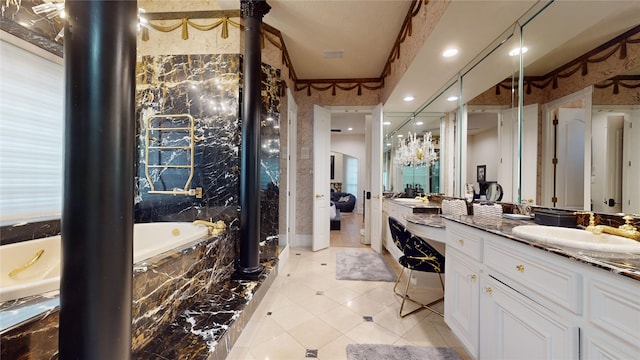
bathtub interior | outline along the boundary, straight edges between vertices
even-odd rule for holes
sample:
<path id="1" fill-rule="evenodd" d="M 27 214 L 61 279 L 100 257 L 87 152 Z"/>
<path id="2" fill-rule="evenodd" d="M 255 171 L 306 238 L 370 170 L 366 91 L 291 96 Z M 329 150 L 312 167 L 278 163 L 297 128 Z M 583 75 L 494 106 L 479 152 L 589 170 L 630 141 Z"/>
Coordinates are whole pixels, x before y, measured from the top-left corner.
<path id="1" fill-rule="evenodd" d="M 61 236 L 56 236 L 16 243 L 2 246 L 0 252 L 0 302 L 36 295 L 58 289 L 59 285 L 61 249 Z M 39 258 L 33 261 L 41 250 L 42 252 Z M 32 262 L 31 266 L 25 266 Z"/>
<path id="2" fill-rule="evenodd" d="M 208 227 L 201 225 L 194 225 L 189 222 L 157 222 L 155 223 L 140 223 L 134 225 L 134 257 L 133 262 L 136 264 L 157 255 L 206 238 L 208 234 Z"/>
<path id="3" fill-rule="evenodd" d="M 61 266 L 61 237 L 60 235 L 0 246 L 0 303 L 8 301 L 41 294 L 59 289 Z M 141 262 L 171 250 L 177 249 L 205 239 L 208 233 L 207 227 L 201 225 L 195 226 L 188 222 L 168 222 L 164 223 L 134 224 L 134 264 Z M 8 276 L 13 270 L 21 268 L 32 260 L 40 250 L 44 250 L 40 258 L 27 268 L 12 276 Z"/>

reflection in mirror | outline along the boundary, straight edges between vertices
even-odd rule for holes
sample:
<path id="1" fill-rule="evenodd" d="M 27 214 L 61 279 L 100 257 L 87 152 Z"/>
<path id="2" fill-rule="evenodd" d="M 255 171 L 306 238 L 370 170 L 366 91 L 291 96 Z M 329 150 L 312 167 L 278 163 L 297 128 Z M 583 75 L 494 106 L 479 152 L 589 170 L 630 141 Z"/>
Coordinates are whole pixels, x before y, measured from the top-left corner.
<path id="1" fill-rule="evenodd" d="M 490 201 L 501 201 L 503 197 L 503 190 L 500 184 L 494 182 L 488 184 L 485 195 L 486 199 Z"/>
<path id="2" fill-rule="evenodd" d="M 640 213 L 640 167 L 637 163 L 640 152 L 640 100 L 639 91 L 635 92 L 636 99 L 633 98 L 634 94 L 632 88 L 640 88 L 640 67 L 631 71 L 631 75 L 597 84 L 594 88 L 591 117 L 592 123 L 592 157 L 591 200 L 592 210 L 597 212 L 620 213 Z M 615 94 L 613 86 L 606 86 L 618 82 L 622 90 Z"/>
<path id="3" fill-rule="evenodd" d="M 392 132 L 386 133 L 385 146 L 383 184 L 385 191 L 400 193 L 405 197 L 413 197 L 428 193 L 440 193 L 439 177 L 440 131 L 440 122 L 441 114 L 422 113 L 415 116 L 411 115 L 404 125 Z M 385 118 L 393 116 L 391 114 L 385 114 Z"/>
<path id="4" fill-rule="evenodd" d="M 541 106 L 540 125 L 541 134 L 537 196 L 537 203 L 547 206 L 574 208 L 604 212 L 640 213 L 640 203 L 638 159 L 640 152 L 639 125 L 631 125 L 639 122 L 640 86 L 640 27 L 637 20 L 638 2 L 616 2 L 615 7 L 606 2 L 582 2 L 579 9 L 568 2 L 554 2 L 523 27 L 523 43 L 530 49 L 524 56 L 524 105 L 537 104 Z M 562 151 L 554 153 L 554 147 Z"/>
<path id="5" fill-rule="evenodd" d="M 452 195 L 453 187 L 453 142 L 444 139 L 454 139 L 455 114 L 458 91 L 457 82 L 453 81 L 446 85 L 432 98 L 428 100 L 414 113 L 384 113 L 385 123 L 400 125 L 386 125 L 384 135 L 385 140 L 383 182 L 385 191 L 396 193 L 401 196 L 412 197 L 424 193 Z M 410 135 L 422 140 L 431 136 L 431 142 L 435 156 L 428 164 L 415 166 L 409 165 L 399 157 L 399 148 L 402 144 L 406 144 Z M 440 169 L 450 169 L 445 172 Z"/>
<path id="6" fill-rule="evenodd" d="M 487 186 L 491 183 L 500 183 L 504 189 L 504 201 L 517 201 L 518 190 L 519 186 L 517 173 L 518 147 L 517 127 L 518 111 L 513 89 L 500 89 L 500 91 L 487 91 L 487 84 L 496 84 L 505 79 L 511 79 L 515 87 L 519 64 L 519 52 L 512 52 L 519 47 L 520 39 L 517 27 L 512 27 L 496 39 L 493 44 L 486 49 L 481 62 L 469 69 L 462 77 L 462 93 L 466 106 L 467 132 L 464 138 L 467 144 L 462 144 L 464 158 L 465 182 L 473 184 L 479 198 L 486 196 Z M 478 179 L 476 169 L 484 165 L 485 176 Z"/>

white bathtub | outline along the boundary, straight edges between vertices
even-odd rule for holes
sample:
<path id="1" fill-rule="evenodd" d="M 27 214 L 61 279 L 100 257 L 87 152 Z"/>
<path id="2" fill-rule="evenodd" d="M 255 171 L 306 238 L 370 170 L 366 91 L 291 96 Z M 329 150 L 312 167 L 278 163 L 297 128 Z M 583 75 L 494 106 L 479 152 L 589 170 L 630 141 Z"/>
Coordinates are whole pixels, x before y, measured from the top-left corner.
<path id="1" fill-rule="evenodd" d="M 61 262 L 61 236 L 49 237 L 0 246 L 0 302 L 11 300 L 44 293 L 59 289 Z M 138 263 L 151 257 L 206 237 L 208 230 L 206 226 L 201 225 L 195 226 L 188 222 L 160 222 L 158 223 L 143 223 L 134 225 L 134 251 L 133 264 Z M 11 277 L 9 273 L 27 264 L 37 255 L 40 250 L 44 250 L 39 259 L 26 269 Z"/>

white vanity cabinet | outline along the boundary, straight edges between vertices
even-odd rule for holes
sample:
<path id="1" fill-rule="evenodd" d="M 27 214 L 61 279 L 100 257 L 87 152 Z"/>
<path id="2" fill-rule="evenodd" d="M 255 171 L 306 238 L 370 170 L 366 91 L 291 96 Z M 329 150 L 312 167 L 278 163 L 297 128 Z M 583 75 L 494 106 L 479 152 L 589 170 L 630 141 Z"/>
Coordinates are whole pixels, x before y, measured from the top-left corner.
<path id="1" fill-rule="evenodd" d="M 637 359 L 640 352 L 640 282 L 609 271 L 515 241 L 511 239 L 446 219 L 447 239 L 445 321 L 475 359 Z"/>
<path id="2" fill-rule="evenodd" d="M 480 275 L 482 271 L 482 239 L 470 227 L 447 220 L 446 225 L 446 245 L 445 278 L 445 321 L 472 355 L 477 358 L 479 342 L 479 291 Z"/>
<path id="3" fill-rule="evenodd" d="M 446 322 L 449 326 L 459 338 L 469 352 L 475 356 L 478 352 L 479 332 L 478 334 L 479 292 L 479 286 L 480 282 L 479 271 L 479 265 L 454 249 L 448 249 L 446 257 L 445 266 L 446 281 L 445 282 L 445 308 L 444 313 Z"/>
<path id="4" fill-rule="evenodd" d="M 480 338 L 480 359 L 516 359 L 520 360 L 557 359 L 579 359 L 579 329 L 568 320 L 562 318 L 492 277 L 485 277 L 481 280 L 480 313 L 480 322 L 482 330 Z"/>

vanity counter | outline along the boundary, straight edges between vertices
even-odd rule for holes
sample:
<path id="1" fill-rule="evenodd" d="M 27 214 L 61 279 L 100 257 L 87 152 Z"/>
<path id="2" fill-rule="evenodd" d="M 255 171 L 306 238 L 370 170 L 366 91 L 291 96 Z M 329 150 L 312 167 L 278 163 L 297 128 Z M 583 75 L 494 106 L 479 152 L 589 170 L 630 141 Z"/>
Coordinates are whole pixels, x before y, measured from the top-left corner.
<path id="1" fill-rule="evenodd" d="M 393 204 L 411 209 L 411 212 L 415 214 L 422 213 L 435 214 L 439 214 L 441 207 L 441 203 L 432 201 L 424 202 L 416 202 L 418 203 L 408 202 L 396 201 L 396 199 L 383 199 L 386 201 Z M 406 199 L 409 200 L 414 200 L 412 199 Z M 400 198 L 401 200 L 405 198 Z"/>
<path id="2" fill-rule="evenodd" d="M 442 215 L 443 218 L 500 236 L 552 253 L 606 270 L 635 280 L 640 281 L 640 257 L 628 259 L 612 258 L 601 256 L 596 257 L 585 254 L 579 250 L 561 246 L 548 244 L 529 240 L 513 235 L 512 230 L 515 227 L 521 225 L 534 225 L 533 221 L 529 220 L 521 220 L 509 219 L 498 217 L 491 217 Z"/>
<path id="3" fill-rule="evenodd" d="M 432 240 L 442 243 L 446 243 L 446 233 L 445 224 L 440 214 L 414 214 L 416 213 L 405 216 L 407 230 L 416 235 L 425 239 Z"/>

